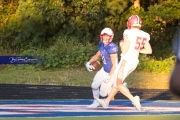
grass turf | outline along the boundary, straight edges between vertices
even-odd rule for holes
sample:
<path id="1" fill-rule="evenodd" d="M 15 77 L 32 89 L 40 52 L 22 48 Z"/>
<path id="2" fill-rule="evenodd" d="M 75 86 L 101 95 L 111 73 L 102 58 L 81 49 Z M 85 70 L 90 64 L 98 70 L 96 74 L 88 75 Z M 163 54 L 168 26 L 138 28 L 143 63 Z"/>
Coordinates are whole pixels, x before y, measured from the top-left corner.
<path id="1" fill-rule="evenodd" d="M 68 69 L 48 70 L 41 71 L 33 70 L 17 70 L 19 69 L 0 70 L 1 74 L 0 75 L 0 84 L 27 84 L 46 85 L 54 85 L 73 86 L 90 86 L 93 78 L 96 73 L 97 72 L 89 72 L 84 68 L 78 68 L 76 69 Z M 159 73 L 139 72 L 135 71 L 129 75 L 125 81 L 126 82 L 128 83 L 128 87 L 131 88 L 154 89 L 169 89 L 169 81 L 170 73 L 163 73 L 165 74 Z"/>

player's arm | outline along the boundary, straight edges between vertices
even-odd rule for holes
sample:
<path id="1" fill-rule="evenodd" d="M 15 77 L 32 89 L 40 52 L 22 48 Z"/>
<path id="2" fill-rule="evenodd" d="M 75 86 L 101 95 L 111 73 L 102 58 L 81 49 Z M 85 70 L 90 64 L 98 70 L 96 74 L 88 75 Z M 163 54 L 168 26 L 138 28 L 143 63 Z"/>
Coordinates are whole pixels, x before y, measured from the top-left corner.
<path id="1" fill-rule="evenodd" d="M 120 49 L 123 54 L 126 54 L 128 51 L 130 44 L 129 35 L 129 33 L 130 35 L 129 30 L 125 30 L 123 34 L 123 43 L 121 43 L 121 40 L 119 45 L 120 47 Z"/>
<path id="2" fill-rule="evenodd" d="M 98 60 L 100 56 L 100 51 L 99 51 L 85 64 L 87 65 L 85 65 L 88 71 L 91 72 L 93 68 L 94 70 L 94 67 L 90 64 Z"/>
<path id="3" fill-rule="evenodd" d="M 123 44 L 120 44 L 120 48 L 122 53 L 125 54 L 127 53 L 129 48 L 130 42 L 128 39 L 124 39 Z"/>
<path id="4" fill-rule="evenodd" d="M 149 42 L 146 42 L 143 49 L 140 51 L 140 53 L 145 54 L 152 54 L 152 50 L 151 46 Z"/>
<path id="5" fill-rule="evenodd" d="M 114 73 L 115 69 L 117 66 L 118 59 L 118 55 L 116 54 L 111 54 L 110 56 L 112 64 L 112 67 L 110 72 L 109 75 L 110 76 Z"/>
<path id="6" fill-rule="evenodd" d="M 92 63 L 96 61 L 100 58 L 100 51 L 98 51 L 89 61 L 89 63 Z"/>

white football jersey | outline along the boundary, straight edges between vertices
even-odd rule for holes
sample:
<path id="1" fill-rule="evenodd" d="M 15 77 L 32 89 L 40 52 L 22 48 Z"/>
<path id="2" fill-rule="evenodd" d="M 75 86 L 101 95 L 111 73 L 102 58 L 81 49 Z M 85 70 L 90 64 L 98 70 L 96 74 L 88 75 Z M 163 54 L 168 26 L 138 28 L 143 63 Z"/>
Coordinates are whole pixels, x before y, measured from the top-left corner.
<path id="1" fill-rule="evenodd" d="M 123 54 L 122 52 L 121 57 L 126 60 L 138 59 L 140 50 L 143 49 L 145 43 L 148 42 L 149 42 L 150 38 L 150 35 L 148 33 L 141 30 L 130 29 L 126 29 L 123 34 L 123 39 L 125 40 L 129 40 L 130 42 L 129 48 L 126 54 Z"/>

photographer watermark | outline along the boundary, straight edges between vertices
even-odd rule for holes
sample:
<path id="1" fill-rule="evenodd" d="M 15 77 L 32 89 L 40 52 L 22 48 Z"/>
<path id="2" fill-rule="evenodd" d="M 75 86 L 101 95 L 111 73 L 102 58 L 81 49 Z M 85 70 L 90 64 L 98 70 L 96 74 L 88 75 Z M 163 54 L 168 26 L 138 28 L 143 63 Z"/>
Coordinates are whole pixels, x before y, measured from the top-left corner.
<path id="1" fill-rule="evenodd" d="M 0 64 L 42 64 L 43 63 L 45 59 L 43 57 L 35 56 L 0 56 Z"/>

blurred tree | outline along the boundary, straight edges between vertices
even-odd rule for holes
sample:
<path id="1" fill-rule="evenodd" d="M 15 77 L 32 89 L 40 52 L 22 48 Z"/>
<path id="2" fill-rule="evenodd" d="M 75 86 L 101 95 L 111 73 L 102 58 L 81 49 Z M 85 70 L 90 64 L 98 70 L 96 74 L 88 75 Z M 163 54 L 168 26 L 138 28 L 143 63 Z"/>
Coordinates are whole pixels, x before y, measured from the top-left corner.
<path id="1" fill-rule="evenodd" d="M 122 33 L 126 27 L 126 21 L 132 14 L 136 14 L 140 15 L 143 20 L 143 26 L 142 28 L 151 34 L 151 39 L 153 46 L 158 46 L 155 50 L 157 49 L 166 50 L 165 52 L 170 51 L 169 47 L 166 49 L 170 44 L 172 35 L 176 29 L 175 29 L 179 22 L 180 15 L 179 14 L 180 2 L 177 0 L 115 0 L 40 0 L 42 1 L 34 0 L 0 0 L 0 13 L 2 17 L 0 19 L 0 38 L 1 44 L 12 47 L 16 46 L 20 48 L 27 49 L 35 46 L 38 47 L 40 46 L 46 48 L 54 44 L 56 40 L 55 38 L 59 36 L 65 36 L 68 41 L 68 37 L 73 37 L 79 42 L 94 42 L 99 41 L 99 34 L 101 30 L 105 27 L 111 27 L 115 33 L 115 40 L 118 41 L 122 38 Z M 159 56 L 163 54 L 158 53 Z M 164 56 L 169 56 L 165 54 Z"/>
<path id="2" fill-rule="evenodd" d="M 154 52 L 153 55 L 157 57 L 159 59 L 164 59 L 169 57 L 172 56 L 172 38 L 174 34 L 178 27 L 180 16 L 180 11 L 179 13 L 180 6 L 180 2 L 177 0 L 160 0 L 159 3 L 155 3 L 154 5 L 150 5 L 148 9 L 148 11 L 142 11 L 140 14 L 143 20 L 143 28 L 151 34 L 151 43 L 153 47 Z"/>
<path id="3" fill-rule="evenodd" d="M 13 40 L 11 38 L 14 36 L 9 36 L 9 34 L 8 33 L 4 33 L 4 31 L 2 31 L 2 29 L 4 29 L 8 23 L 8 21 L 10 18 L 15 16 L 16 10 L 18 6 L 18 1 L 20 0 L 0 0 L 0 17 L 1 15 L 0 20 L 0 31 L 1 31 L 0 34 L 0 45 L 5 44 L 7 44 L 4 46 L 7 46 L 12 47 L 13 45 Z M 4 36 L 4 38 L 1 37 Z"/>
<path id="4" fill-rule="evenodd" d="M 135 8 L 139 8 L 140 10 L 140 0 L 134 0 L 134 6 Z"/>
<path id="5" fill-rule="evenodd" d="M 128 1 L 120 0 L 106 0 L 106 5 L 104 9 L 106 13 L 105 21 L 106 21 L 107 26 L 111 27 L 113 30 L 116 30 L 118 26 L 122 25 L 120 24 L 120 20 L 121 16 L 124 11 L 128 6 L 129 1 L 128 3 Z"/>

